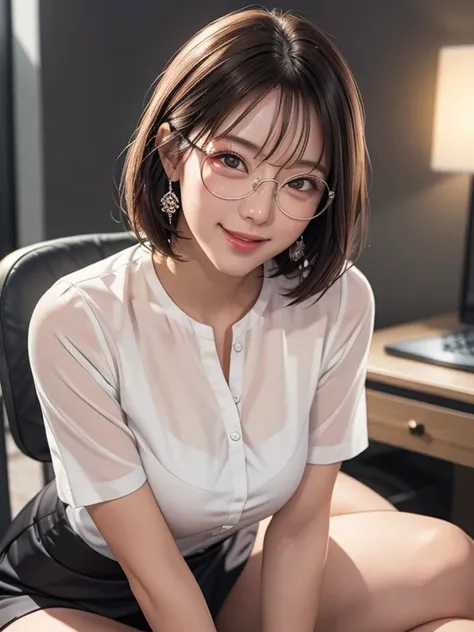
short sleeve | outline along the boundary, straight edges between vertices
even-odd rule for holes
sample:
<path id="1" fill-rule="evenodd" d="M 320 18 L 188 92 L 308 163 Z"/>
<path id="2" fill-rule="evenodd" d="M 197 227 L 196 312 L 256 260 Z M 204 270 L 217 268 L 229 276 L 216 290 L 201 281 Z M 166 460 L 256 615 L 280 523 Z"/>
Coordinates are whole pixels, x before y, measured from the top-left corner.
<path id="1" fill-rule="evenodd" d="M 365 384 L 367 363 L 374 323 L 374 300 L 371 288 L 365 277 L 356 268 L 350 268 L 340 280 L 340 302 L 336 321 L 328 333 L 329 339 L 320 377 L 310 413 L 310 428 L 308 458 L 308 464 L 328 464 L 351 459 L 368 447 L 368 437 Z"/>
<path id="2" fill-rule="evenodd" d="M 113 351 L 105 326 L 100 323 L 87 299 L 76 287 L 62 280 L 48 291 L 40 300 L 33 314 L 29 331 L 29 356 L 36 390 L 42 410 L 59 496 L 66 503 L 74 507 L 86 506 L 124 496 L 138 489 L 145 482 L 146 477 L 133 435 L 127 425 L 120 403 Z"/>

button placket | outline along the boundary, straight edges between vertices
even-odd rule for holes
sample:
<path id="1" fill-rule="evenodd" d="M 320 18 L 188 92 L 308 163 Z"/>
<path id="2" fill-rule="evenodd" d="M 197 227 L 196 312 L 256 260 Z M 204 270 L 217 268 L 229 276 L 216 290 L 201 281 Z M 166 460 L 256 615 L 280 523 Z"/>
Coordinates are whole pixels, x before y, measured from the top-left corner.
<path id="1" fill-rule="evenodd" d="M 223 427 L 227 436 L 229 469 L 233 487 L 233 494 L 227 514 L 223 520 L 224 525 L 228 528 L 233 528 L 240 520 L 247 499 L 248 491 L 247 471 L 245 449 L 242 439 L 242 430 L 240 420 L 240 403 L 244 377 L 244 362 L 245 354 L 240 352 L 245 348 L 242 343 L 233 341 L 230 362 L 229 383 L 225 380 L 219 360 L 214 340 L 201 338 L 199 344 L 203 366 L 208 376 L 209 383 L 213 391 L 220 409 Z M 238 396 L 239 404 L 233 399 Z M 235 345 L 241 345 L 237 347 L 241 351 L 236 351 Z M 220 527 L 220 532 L 224 527 Z"/>
<path id="2" fill-rule="evenodd" d="M 230 375 L 229 386 L 232 392 L 233 400 L 236 405 L 240 416 L 241 410 L 241 405 L 243 382 L 244 360 L 244 354 L 241 352 L 244 350 L 244 346 L 240 340 L 238 340 L 233 342 L 232 346 L 231 363 L 232 370 Z M 238 375 L 240 379 L 234 379 Z"/>
<path id="3" fill-rule="evenodd" d="M 227 433 L 229 458 L 234 486 L 234 497 L 231 508 L 227 516 L 225 526 L 231 528 L 239 522 L 247 497 L 248 489 L 245 447 L 242 438 L 242 429 L 240 419 L 240 409 L 244 377 L 244 362 L 245 358 L 243 342 L 234 340 L 232 344 L 228 390 L 228 395 L 232 412 L 229 410 L 227 414 L 223 410 L 223 418 Z"/>

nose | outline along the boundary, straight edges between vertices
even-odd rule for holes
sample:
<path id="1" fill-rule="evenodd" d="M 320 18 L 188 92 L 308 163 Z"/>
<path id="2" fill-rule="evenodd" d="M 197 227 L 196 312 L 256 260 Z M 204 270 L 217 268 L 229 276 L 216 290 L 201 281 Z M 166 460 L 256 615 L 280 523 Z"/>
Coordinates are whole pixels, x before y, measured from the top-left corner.
<path id="1" fill-rule="evenodd" d="M 242 200 L 239 206 L 239 211 L 243 219 L 250 219 L 255 223 L 259 225 L 264 224 L 270 221 L 275 213 L 276 199 L 276 194 L 278 181 L 269 178 L 258 181 L 254 187 L 254 191 L 252 195 Z"/>

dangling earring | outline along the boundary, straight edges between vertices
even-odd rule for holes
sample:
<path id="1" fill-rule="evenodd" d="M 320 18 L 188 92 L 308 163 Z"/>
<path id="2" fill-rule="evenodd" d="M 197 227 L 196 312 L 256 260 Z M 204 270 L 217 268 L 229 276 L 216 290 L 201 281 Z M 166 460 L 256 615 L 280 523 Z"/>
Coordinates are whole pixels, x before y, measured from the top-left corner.
<path id="1" fill-rule="evenodd" d="M 306 250 L 306 246 L 304 242 L 303 235 L 289 248 L 289 257 L 294 263 L 298 263 L 302 259 L 304 260 L 299 264 L 298 268 L 300 272 L 300 278 L 305 279 L 309 275 L 310 271 L 310 267 L 308 259 L 304 257 Z"/>
<path id="2" fill-rule="evenodd" d="M 173 216 L 179 208 L 179 200 L 177 196 L 173 191 L 172 182 L 169 178 L 169 190 L 160 200 L 162 212 L 168 215 L 169 224 L 172 225 L 172 220 Z"/>

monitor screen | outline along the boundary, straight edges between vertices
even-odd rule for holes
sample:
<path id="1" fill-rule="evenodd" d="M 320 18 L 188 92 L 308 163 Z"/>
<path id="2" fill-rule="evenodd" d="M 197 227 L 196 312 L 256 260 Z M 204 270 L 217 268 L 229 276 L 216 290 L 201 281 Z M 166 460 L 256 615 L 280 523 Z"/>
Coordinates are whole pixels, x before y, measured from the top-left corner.
<path id="1" fill-rule="evenodd" d="M 469 208 L 468 222 L 466 234 L 464 262 L 461 296 L 460 312 L 459 316 L 462 323 L 469 324 L 474 324 L 474 178 L 473 176 L 471 187 L 471 196 Z"/>

